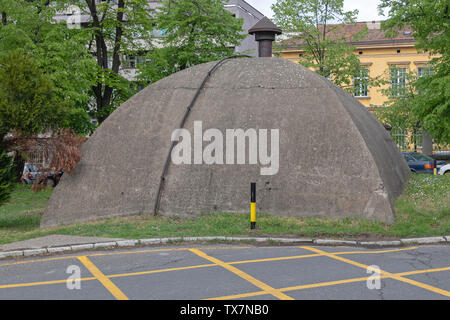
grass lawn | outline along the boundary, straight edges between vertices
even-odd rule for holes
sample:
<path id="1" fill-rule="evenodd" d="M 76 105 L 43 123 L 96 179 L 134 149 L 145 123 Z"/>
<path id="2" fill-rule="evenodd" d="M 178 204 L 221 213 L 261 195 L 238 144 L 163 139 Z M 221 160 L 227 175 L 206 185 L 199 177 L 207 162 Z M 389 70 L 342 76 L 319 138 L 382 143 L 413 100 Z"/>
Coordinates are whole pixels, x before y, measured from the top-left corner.
<path id="1" fill-rule="evenodd" d="M 268 235 L 287 236 L 329 237 L 338 238 L 385 239 L 403 237 L 443 235 L 450 235 L 450 176 L 412 175 L 408 185 L 402 196 L 396 202 L 396 222 L 389 226 L 382 223 L 360 219 L 288 218 L 276 217 L 258 213 L 256 230 L 251 231 L 249 227 L 249 215 L 235 214 L 206 214 L 199 217 L 189 219 L 156 217 L 145 215 L 136 217 L 118 218 L 48 229 L 41 231 L 39 227 L 40 219 L 51 194 L 51 188 L 36 193 L 28 186 L 18 185 L 9 203 L 0 207 L 0 244 L 8 243 L 51 234 L 124 238 L 142 238 L 184 236 L 247 236 L 251 235 L 258 236 Z"/>

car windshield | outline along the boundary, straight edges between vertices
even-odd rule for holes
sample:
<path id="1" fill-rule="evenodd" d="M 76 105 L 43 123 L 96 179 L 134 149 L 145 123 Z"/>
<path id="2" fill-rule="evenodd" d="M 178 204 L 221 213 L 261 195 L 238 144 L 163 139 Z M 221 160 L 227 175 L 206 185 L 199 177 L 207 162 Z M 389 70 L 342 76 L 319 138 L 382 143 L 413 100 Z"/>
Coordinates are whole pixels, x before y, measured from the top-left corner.
<path id="1" fill-rule="evenodd" d="M 416 160 L 421 161 L 434 161 L 434 159 L 430 157 L 420 153 L 412 153 L 412 155 Z"/>
<path id="2" fill-rule="evenodd" d="M 412 157 L 406 154 L 403 154 L 403 155 L 407 162 L 410 162 L 415 161 Z"/>
<path id="3" fill-rule="evenodd" d="M 29 171 L 33 172 L 37 172 L 39 171 L 37 167 L 37 166 L 29 164 L 27 166 Z"/>

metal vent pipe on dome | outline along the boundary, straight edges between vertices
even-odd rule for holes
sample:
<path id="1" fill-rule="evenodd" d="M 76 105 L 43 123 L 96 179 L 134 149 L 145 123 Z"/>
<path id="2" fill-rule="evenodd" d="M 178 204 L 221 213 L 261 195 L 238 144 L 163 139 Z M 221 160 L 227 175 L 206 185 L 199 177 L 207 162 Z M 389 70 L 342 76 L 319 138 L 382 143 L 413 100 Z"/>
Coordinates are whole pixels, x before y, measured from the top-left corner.
<path id="1" fill-rule="evenodd" d="M 248 33 L 255 36 L 255 40 L 257 41 L 259 46 L 258 51 L 258 57 L 272 57 L 272 46 L 274 40 L 275 42 L 276 35 L 282 35 L 282 30 L 274 24 L 271 20 L 266 17 L 264 17 L 249 30 Z"/>

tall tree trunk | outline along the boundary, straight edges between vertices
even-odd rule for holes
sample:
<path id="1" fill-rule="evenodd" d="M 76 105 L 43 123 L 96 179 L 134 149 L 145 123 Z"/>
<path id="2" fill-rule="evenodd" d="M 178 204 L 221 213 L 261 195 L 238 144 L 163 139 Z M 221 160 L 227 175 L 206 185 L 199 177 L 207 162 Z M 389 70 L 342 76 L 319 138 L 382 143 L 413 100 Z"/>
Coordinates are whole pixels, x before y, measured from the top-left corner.
<path id="1" fill-rule="evenodd" d="M 94 0 L 86 0 L 92 19 L 92 25 L 95 30 L 96 53 L 97 63 L 102 70 L 108 70 L 108 52 L 104 36 L 102 23 L 98 15 L 96 4 Z M 117 25 L 115 32 L 115 36 L 112 57 L 112 66 L 111 71 L 118 75 L 121 64 L 120 57 L 121 44 L 123 32 L 123 26 L 124 14 L 122 10 L 125 6 L 124 0 L 119 0 L 117 4 L 118 8 L 116 17 Z M 98 118 L 99 122 L 103 122 L 107 116 L 103 111 L 109 107 L 111 103 L 111 100 L 114 88 L 108 85 L 98 82 L 93 88 L 96 99 L 97 111 L 99 114 Z"/>

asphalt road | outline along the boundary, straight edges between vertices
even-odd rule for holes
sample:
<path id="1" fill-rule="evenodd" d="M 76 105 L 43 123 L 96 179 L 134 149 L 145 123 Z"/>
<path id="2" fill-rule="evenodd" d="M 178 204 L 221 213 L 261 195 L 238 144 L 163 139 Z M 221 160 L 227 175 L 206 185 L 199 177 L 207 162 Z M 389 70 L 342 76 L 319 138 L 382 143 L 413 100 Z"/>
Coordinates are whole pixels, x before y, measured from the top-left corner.
<path id="1" fill-rule="evenodd" d="M 349 247 L 289 246 L 273 247 L 217 245 L 185 245 L 168 247 L 146 247 L 121 250 L 80 252 L 76 254 L 5 260 L 0 260 L 0 299 L 49 299 L 53 300 L 90 299 L 128 299 L 183 300 L 218 299 L 222 300 L 243 299 L 257 300 L 274 299 L 288 300 L 293 299 L 349 299 L 366 300 L 450 299 L 450 245 L 397 248 L 369 249 Z"/>

